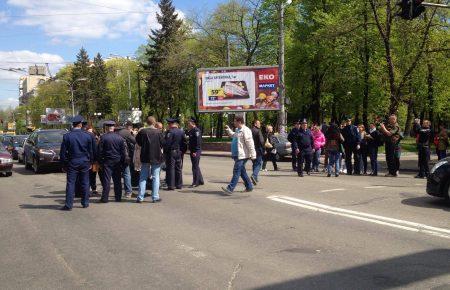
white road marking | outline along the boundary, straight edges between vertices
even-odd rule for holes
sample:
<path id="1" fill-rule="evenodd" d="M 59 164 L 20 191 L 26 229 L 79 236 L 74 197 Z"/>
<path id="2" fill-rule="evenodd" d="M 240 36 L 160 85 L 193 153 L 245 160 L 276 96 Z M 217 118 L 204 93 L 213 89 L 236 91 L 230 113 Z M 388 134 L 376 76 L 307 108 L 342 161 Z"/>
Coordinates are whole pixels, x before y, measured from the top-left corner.
<path id="1" fill-rule="evenodd" d="M 321 193 L 331 192 L 338 191 L 342 191 L 346 190 L 342 188 L 338 188 L 336 189 L 322 190 Z"/>
<path id="2" fill-rule="evenodd" d="M 367 189 L 373 189 L 386 188 L 386 186 L 370 186 L 366 187 L 363 188 Z"/>
<path id="3" fill-rule="evenodd" d="M 369 222 L 377 224 L 414 232 L 427 234 L 443 238 L 450 239 L 450 229 L 440 228 L 418 223 L 397 219 L 376 215 L 344 209 L 298 199 L 286 196 L 270 196 L 266 198 L 279 202 L 319 212 L 331 214 Z"/>

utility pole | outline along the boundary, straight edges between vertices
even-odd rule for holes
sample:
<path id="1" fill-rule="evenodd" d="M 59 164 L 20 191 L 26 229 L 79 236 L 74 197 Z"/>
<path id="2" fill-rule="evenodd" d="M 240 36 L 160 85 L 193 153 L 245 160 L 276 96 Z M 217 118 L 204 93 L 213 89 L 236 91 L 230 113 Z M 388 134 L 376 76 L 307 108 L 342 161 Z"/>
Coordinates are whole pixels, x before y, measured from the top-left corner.
<path id="1" fill-rule="evenodd" d="M 142 103 L 141 86 L 140 69 L 138 68 L 140 68 L 138 65 L 137 74 L 137 82 L 138 96 L 139 106 L 139 110 L 142 111 Z"/>
<path id="2" fill-rule="evenodd" d="M 280 109 L 278 119 L 279 133 L 282 134 L 286 133 L 286 127 L 287 123 L 286 116 L 287 118 L 286 111 L 286 107 L 285 84 L 285 26 L 284 22 L 285 12 L 285 6 L 291 4 L 291 0 L 286 1 L 284 0 L 280 0 L 279 3 L 279 64 L 279 83 Z"/>

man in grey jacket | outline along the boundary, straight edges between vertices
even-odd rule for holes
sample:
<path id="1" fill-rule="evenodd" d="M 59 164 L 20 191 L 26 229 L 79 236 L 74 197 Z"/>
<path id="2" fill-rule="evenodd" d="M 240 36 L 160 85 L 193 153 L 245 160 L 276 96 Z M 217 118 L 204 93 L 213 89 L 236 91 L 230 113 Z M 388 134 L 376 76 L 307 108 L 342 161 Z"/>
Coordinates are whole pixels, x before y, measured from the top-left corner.
<path id="1" fill-rule="evenodd" d="M 233 171 L 233 176 L 230 184 L 226 187 L 221 188 L 227 195 L 231 195 L 235 189 L 240 178 L 242 178 L 247 192 L 253 191 L 253 185 L 247 173 L 245 168 L 246 164 L 249 159 L 254 160 L 258 157 L 257 156 L 253 139 L 252 132 L 247 126 L 245 126 L 244 118 L 240 116 L 237 116 L 234 121 L 234 125 L 237 131 L 232 131 L 227 125 L 226 128 L 227 134 L 232 138 L 232 142 L 231 146 L 232 156 L 233 160 L 235 161 Z"/>

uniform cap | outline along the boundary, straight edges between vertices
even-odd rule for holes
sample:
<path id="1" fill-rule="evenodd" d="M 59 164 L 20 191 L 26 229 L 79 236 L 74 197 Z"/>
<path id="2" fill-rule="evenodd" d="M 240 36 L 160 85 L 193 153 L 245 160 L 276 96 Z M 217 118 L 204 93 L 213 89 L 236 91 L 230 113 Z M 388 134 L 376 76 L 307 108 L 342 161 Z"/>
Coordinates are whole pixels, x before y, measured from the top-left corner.
<path id="1" fill-rule="evenodd" d="M 78 115 L 74 117 L 73 116 L 72 123 L 74 124 L 78 124 L 84 122 L 84 118 L 82 116 Z"/>
<path id="2" fill-rule="evenodd" d="M 106 126 L 115 126 L 116 125 L 115 121 L 105 121 L 103 125 Z"/>
<path id="3" fill-rule="evenodd" d="M 304 118 L 300 120 L 299 123 L 303 124 L 307 124 L 308 122 L 306 118 Z"/>
<path id="4" fill-rule="evenodd" d="M 176 118 L 168 118 L 165 120 L 169 123 L 179 123 L 179 120 Z"/>
<path id="5" fill-rule="evenodd" d="M 197 119 L 194 117 L 190 117 L 189 120 L 191 122 L 197 124 Z"/>

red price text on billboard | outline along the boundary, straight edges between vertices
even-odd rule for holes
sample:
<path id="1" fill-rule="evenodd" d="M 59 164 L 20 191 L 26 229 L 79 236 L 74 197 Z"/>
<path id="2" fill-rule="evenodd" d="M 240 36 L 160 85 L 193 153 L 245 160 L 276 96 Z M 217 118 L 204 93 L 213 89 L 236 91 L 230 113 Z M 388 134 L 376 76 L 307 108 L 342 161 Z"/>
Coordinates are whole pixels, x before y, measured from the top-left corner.
<path id="1" fill-rule="evenodd" d="M 269 66 L 271 67 L 255 67 L 216 69 L 202 69 L 197 72 L 197 76 L 198 108 L 199 112 L 223 112 L 246 111 L 259 111 L 280 110 L 279 89 L 279 78 L 278 67 Z"/>

